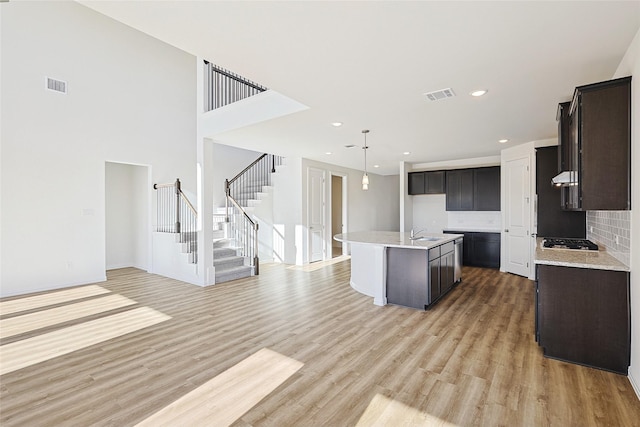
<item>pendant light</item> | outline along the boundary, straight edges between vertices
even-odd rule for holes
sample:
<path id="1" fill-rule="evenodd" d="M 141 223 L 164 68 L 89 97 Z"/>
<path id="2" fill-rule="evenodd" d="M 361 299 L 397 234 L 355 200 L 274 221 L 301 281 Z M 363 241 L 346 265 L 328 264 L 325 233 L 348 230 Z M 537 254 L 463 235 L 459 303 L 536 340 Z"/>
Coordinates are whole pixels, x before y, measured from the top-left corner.
<path id="1" fill-rule="evenodd" d="M 368 190 L 369 182 L 369 178 L 367 172 L 367 150 L 368 148 L 366 140 L 367 133 L 369 133 L 369 130 L 361 130 L 364 135 L 364 146 L 362 147 L 364 151 L 364 173 L 362 179 L 362 189 L 364 190 Z"/>

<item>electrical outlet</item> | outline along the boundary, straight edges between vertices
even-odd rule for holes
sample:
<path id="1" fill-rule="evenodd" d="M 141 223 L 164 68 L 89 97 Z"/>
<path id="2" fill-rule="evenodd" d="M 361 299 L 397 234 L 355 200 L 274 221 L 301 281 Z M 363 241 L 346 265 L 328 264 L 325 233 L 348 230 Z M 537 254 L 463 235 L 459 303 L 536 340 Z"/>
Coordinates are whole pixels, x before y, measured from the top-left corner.
<path id="1" fill-rule="evenodd" d="M 589 226 L 589 232 L 592 233 L 593 233 L 594 229 L 594 228 L 593 226 Z"/>
<path id="2" fill-rule="evenodd" d="M 616 243 L 614 244 L 619 245 L 619 236 L 617 235 L 614 236 L 615 242 Z"/>

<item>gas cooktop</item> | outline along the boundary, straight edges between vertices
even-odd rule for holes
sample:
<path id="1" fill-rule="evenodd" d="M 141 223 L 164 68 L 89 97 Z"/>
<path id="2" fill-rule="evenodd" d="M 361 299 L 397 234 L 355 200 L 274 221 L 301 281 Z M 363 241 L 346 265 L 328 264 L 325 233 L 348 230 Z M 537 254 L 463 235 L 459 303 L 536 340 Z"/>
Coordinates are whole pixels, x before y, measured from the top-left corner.
<path id="1" fill-rule="evenodd" d="M 588 250 L 592 250 L 597 251 L 599 246 L 588 240 L 584 239 L 564 238 L 544 238 L 543 243 L 543 247 L 548 248 L 565 249 Z"/>

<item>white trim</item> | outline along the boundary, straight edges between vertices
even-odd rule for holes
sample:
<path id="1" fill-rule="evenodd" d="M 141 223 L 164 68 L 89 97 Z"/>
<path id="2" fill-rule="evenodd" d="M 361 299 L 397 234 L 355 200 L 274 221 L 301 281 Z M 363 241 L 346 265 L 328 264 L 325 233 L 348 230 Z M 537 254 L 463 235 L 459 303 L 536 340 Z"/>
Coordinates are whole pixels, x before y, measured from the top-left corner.
<path id="1" fill-rule="evenodd" d="M 333 171 L 329 171 L 330 176 L 329 193 L 327 197 L 328 215 L 329 220 L 326 229 L 325 237 L 328 243 L 327 247 L 331 250 L 330 255 L 326 258 L 333 258 L 333 182 L 332 177 L 335 176 L 341 178 L 342 190 L 342 210 L 341 214 L 342 228 L 341 233 L 348 233 L 348 185 L 348 174 Z M 346 255 L 348 248 L 347 243 L 342 242 L 342 255 Z"/>
<path id="2" fill-rule="evenodd" d="M 640 384 L 634 380 L 634 379 L 630 372 L 628 374 L 628 378 L 639 400 L 640 400 Z"/>
<path id="3" fill-rule="evenodd" d="M 330 246 L 331 242 L 327 240 L 326 236 L 327 230 L 327 218 L 326 209 L 329 203 L 327 203 L 326 178 L 326 170 L 309 166 L 307 168 L 307 181 L 306 185 L 307 189 L 307 216 L 306 220 L 307 240 L 307 254 L 305 264 L 312 263 L 312 244 L 313 246 L 312 232 L 310 227 L 311 221 L 311 182 L 310 177 L 312 169 L 313 170 L 322 174 L 322 194 L 321 198 L 322 208 L 322 230 L 321 235 L 323 240 L 322 261 L 326 260 L 328 252 L 327 245 Z"/>

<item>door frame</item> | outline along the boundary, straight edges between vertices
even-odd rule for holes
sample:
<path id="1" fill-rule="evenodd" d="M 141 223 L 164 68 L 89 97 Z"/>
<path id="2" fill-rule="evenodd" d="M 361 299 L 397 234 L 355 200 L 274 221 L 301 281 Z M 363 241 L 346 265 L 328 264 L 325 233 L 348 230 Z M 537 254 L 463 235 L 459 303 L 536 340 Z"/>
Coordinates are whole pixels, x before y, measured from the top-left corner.
<path id="1" fill-rule="evenodd" d="M 327 215 L 326 210 L 327 206 L 326 199 L 327 195 L 326 188 L 326 171 L 322 169 L 314 167 L 307 167 L 307 237 L 307 252 L 306 263 L 312 263 L 312 255 L 313 239 L 311 227 L 311 211 L 312 213 L 311 205 L 312 201 L 311 192 L 311 172 L 314 171 L 320 172 L 322 176 L 322 192 L 321 196 L 322 210 L 322 225 L 323 229 L 321 233 L 322 243 L 322 260 L 327 260 L 327 241 L 326 237 L 327 229 Z"/>
<path id="2" fill-rule="evenodd" d="M 341 210 L 342 229 L 341 233 L 348 233 L 348 203 L 347 205 L 348 197 L 348 174 L 331 171 L 330 176 L 332 179 L 335 176 L 341 178 L 342 194 L 342 212 Z M 330 189 L 328 199 L 328 211 L 329 213 L 328 218 L 330 218 L 328 227 L 327 240 L 330 251 L 330 258 L 333 258 L 333 247 L 332 243 L 333 239 L 333 206 L 332 202 L 333 200 L 332 196 L 333 192 L 333 181 L 331 178 L 331 182 L 329 188 Z M 342 241 L 342 255 L 347 255 L 348 244 Z"/>
<path id="3" fill-rule="evenodd" d="M 534 225 L 535 211 L 533 198 L 535 194 L 535 170 L 534 166 L 535 154 L 535 142 L 530 142 L 511 148 L 502 150 L 501 155 L 501 168 L 503 172 L 501 175 L 501 205 L 503 208 L 501 213 L 503 229 L 501 231 L 501 260 L 500 271 L 507 272 L 506 267 L 506 263 L 508 258 L 507 249 L 507 237 L 503 230 L 507 227 L 507 210 L 508 208 L 506 198 L 507 186 L 506 162 L 524 158 L 527 158 L 529 185 L 529 214 L 528 235 L 530 240 L 529 249 L 529 270 L 528 279 L 535 280 L 535 267 L 534 263 L 535 255 L 535 240 Z"/>
<path id="4" fill-rule="evenodd" d="M 107 267 L 106 259 L 107 255 L 107 235 L 107 206 L 106 201 L 107 171 L 107 163 L 123 165 L 123 166 L 144 168 L 146 172 L 146 180 L 144 189 L 140 188 L 145 195 L 145 203 L 146 211 L 141 217 L 145 216 L 144 222 L 146 222 L 144 229 L 144 234 L 146 258 L 146 265 L 133 266 L 149 273 L 153 273 L 153 229 L 154 217 L 153 190 L 153 182 L 152 165 L 114 160 L 104 160 L 104 180 L 105 190 L 104 219 L 105 257 L 105 271 Z"/>

